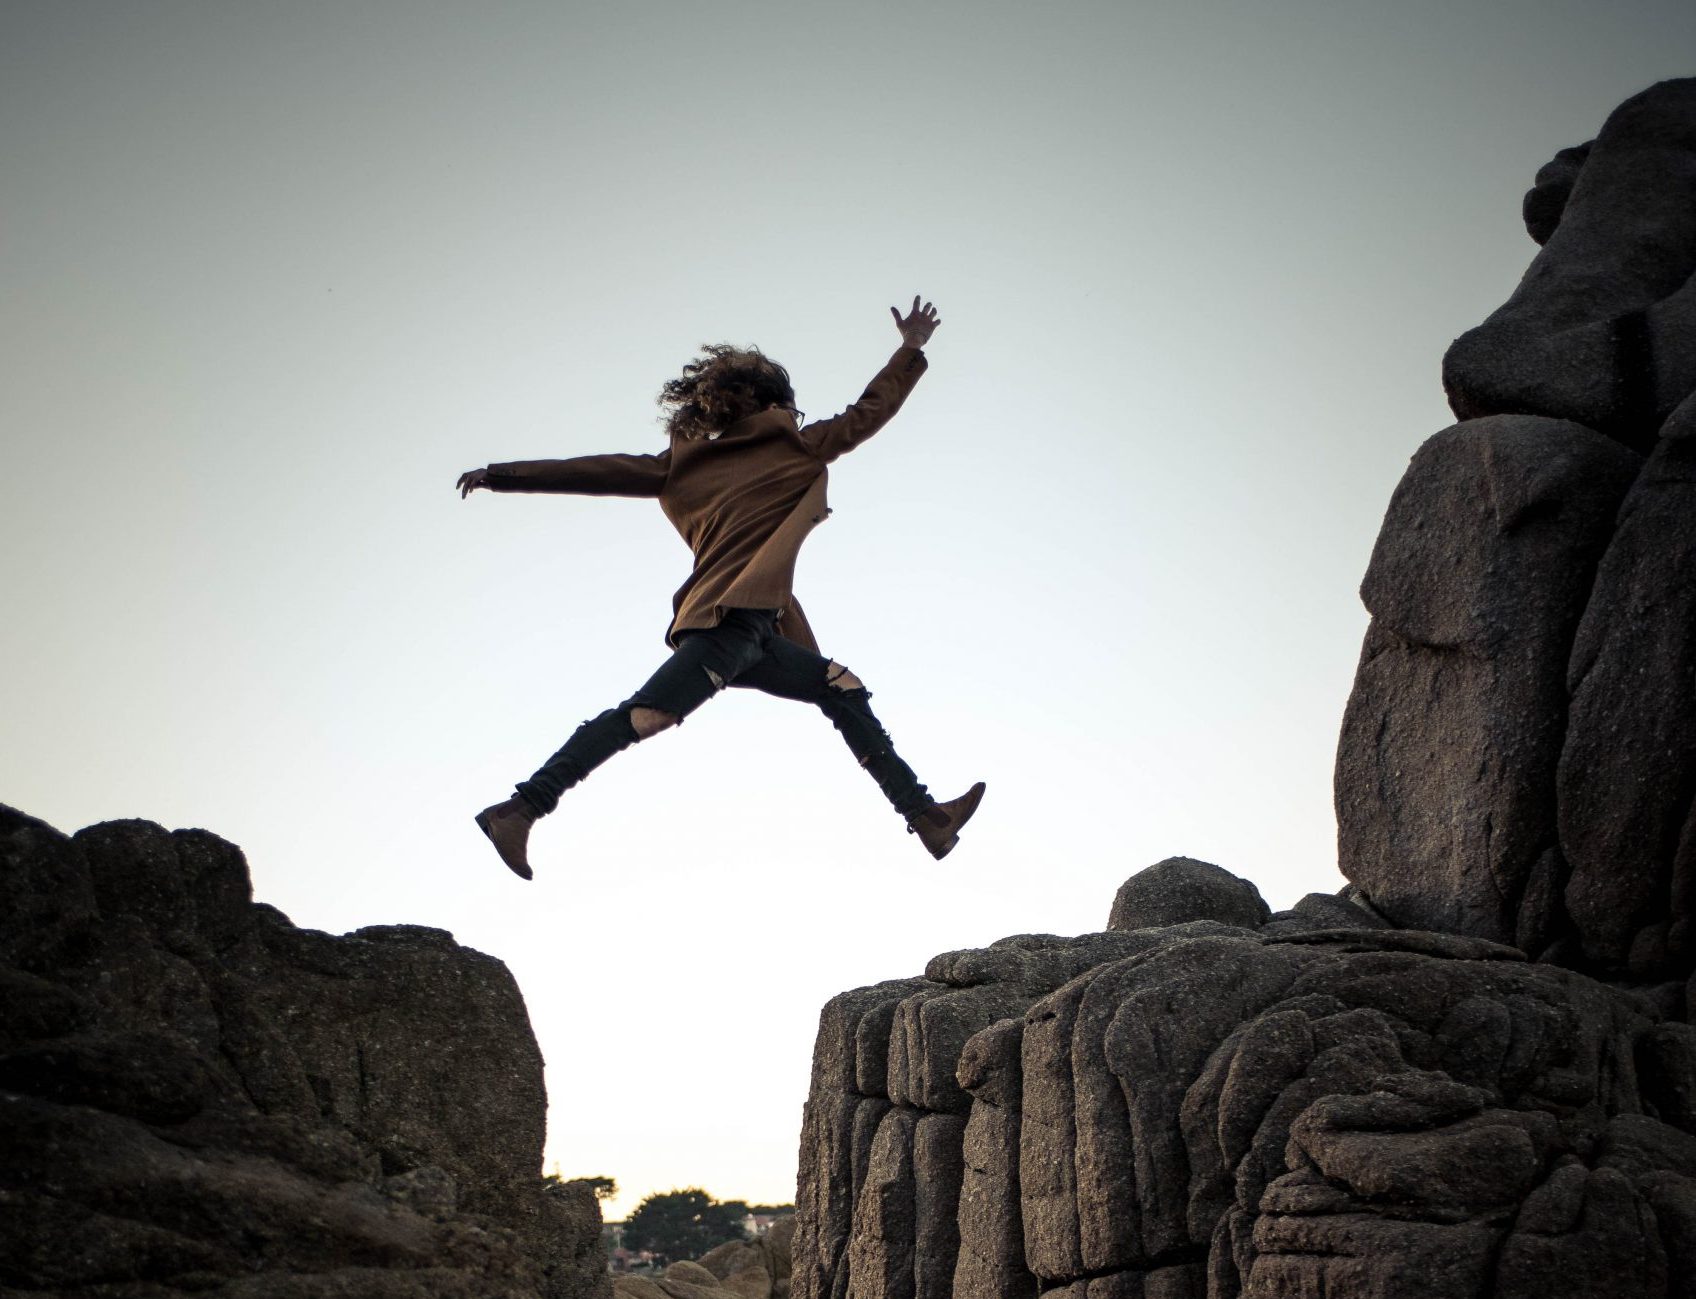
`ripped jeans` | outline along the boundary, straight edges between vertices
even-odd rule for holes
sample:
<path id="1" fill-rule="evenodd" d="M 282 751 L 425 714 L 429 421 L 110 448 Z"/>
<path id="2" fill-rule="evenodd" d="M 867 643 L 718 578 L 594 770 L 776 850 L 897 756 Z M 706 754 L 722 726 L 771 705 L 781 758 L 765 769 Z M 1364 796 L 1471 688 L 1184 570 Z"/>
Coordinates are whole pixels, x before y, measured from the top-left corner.
<path id="1" fill-rule="evenodd" d="M 757 689 L 774 696 L 818 705 L 898 813 L 906 817 L 930 804 L 929 795 L 910 767 L 893 751 L 892 742 L 869 707 L 870 692 L 862 686 L 844 690 L 831 682 L 846 670 L 775 633 L 775 610 L 731 609 L 715 628 L 680 632 L 675 652 L 631 698 L 583 723 L 529 780 L 518 784 L 515 791 L 541 815 L 553 811 L 561 794 L 639 738 L 631 723 L 631 709 L 647 708 L 671 715 L 680 722 L 726 685 Z"/>

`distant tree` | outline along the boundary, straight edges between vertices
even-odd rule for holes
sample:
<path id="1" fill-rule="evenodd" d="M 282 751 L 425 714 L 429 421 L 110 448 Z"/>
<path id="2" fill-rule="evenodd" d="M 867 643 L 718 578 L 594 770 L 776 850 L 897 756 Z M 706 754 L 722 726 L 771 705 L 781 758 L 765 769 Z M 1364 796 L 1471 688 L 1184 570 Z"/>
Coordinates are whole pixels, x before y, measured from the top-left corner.
<path id="1" fill-rule="evenodd" d="M 747 1239 L 743 1224 L 750 1211 L 745 1201 L 717 1202 L 700 1187 L 650 1194 L 628 1215 L 623 1228 L 623 1247 L 634 1252 L 650 1251 L 669 1262 L 699 1258 L 715 1247 L 728 1241 Z"/>
<path id="2" fill-rule="evenodd" d="M 606 1201 L 616 1196 L 617 1192 L 616 1181 L 612 1178 L 604 1176 L 581 1177 L 567 1179 L 560 1174 L 556 1168 L 554 1172 L 545 1176 L 543 1181 L 556 1186 L 565 1187 L 587 1186 L 599 1201 Z"/>
<path id="3" fill-rule="evenodd" d="M 604 1202 L 616 1197 L 618 1192 L 616 1182 L 613 1178 L 600 1176 L 571 1179 L 574 1184 L 586 1184 L 593 1192 L 597 1200 Z"/>
<path id="4" fill-rule="evenodd" d="M 790 1202 L 789 1204 L 754 1205 L 749 1206 L 749 1213 L 755 1215 L 766 1215 L 774 1217 L 781 1217 L 793 1215 L 796 1207 Z"/>

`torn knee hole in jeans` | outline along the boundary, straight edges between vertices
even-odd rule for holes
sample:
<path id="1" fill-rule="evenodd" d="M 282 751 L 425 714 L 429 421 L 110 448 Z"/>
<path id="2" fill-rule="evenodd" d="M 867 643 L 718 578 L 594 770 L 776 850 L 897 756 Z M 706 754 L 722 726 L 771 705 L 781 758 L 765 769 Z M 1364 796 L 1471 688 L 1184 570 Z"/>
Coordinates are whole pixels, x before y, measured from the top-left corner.
<path id="1" fill-rule="evenodd" d="M 709 679 L 714 690 L 722 690 L 725 685 L 725 681 L 723 677 L 711 667 L 703 665 L 703 670 Z"/>
<path id="2" fill-rule="evenodd" d="M 664 710 L 636 704 L 627 711 L 627 720 L 636 739 L 640 741 L 678 724 L 682 720 L 679 716 Z"/>
<path id="3" fill-rule="evenodd" d="M 832 689 L 843 692 L 864 689 L 863 682 L 844 665 L 831 661 L 826 666 L 826 682 Z"/>

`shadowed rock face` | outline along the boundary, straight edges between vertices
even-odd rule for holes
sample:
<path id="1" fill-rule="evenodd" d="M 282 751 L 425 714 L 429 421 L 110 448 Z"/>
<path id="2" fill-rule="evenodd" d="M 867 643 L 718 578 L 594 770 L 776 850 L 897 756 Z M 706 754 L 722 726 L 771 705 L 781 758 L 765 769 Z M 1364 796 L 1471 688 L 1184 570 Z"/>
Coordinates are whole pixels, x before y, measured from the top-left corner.
<path id="1" fill-rule="evenodd" d="M 1696 964 L 1696 749 L 1696 499 L 1696 397 L 1676 410 L 1623 502 L 1573 646 L 1568 674 L 1571 703 L 1558 780 L 1560 839 L 1571 870 L 1563 899 L 1586 958 L 1646 980 L 1686 977 Z"/>
<path id="2" fill-rule="evenodd" d="M 1540 245 L 1546 244 L 1558 226 L 1573 188 L 1591 149 L 1591 143 L 1560 150 L 1553 159 L 1537 172 L 1533 186 L 1523 198 L 1522 213 L 1528 234 Z"/>
<path id="3" fill-rule="evenodd" d="M 1373 617 L 1340 735 L 1336 773 L 1339 855 L 1344 871 L 1392 921 L 1504 941 L 1549 942 L 1534 916 L 1520 925 L 1521 904 L 1539 864 L 1556 851 L 1556 769 L 1562 753 L 1570 650 L 1616 513 L 1641 461 L 1618 444 L 1576 424 L 1527 416 L 1473 420 L 1436 434 L 1417 452 L 1390 504 L 1361 592 Z"/>
<path id="4" fill-rule="evenodd" d="M 0 808 L 0 1258 L 0 1286 L 48 1295 L 395 1296 L 503 1296 L 560 1299 L 605 1295 L 598 1208 L 590 1192 L 547 1190 L 539 1175 L 545 1104 L 539 1055 L 517 987 L 501 962 L 456 945 L 443 930 L 377 926 L 340 938 L 293 927 L 276 909 L 253 903 L 245 861 L 237 848 L 201 830 L 172 832 L 139 820 L 98 825 L 69 838 L 11 809 Z"/>
<path id="5" fill-rule="evenodd" d="M 1455 414 L 1463 420 L 1498 414 L 1531 414 L 1576 421 L 1646 452 L 1668 414 L 1696 388 L 1696 77 L 1695 78 L 1662 82 L 1627 101 L 1611 115 L 1595 141 L 1583 150 L 1564 150 L 1541 174 L 1525 205 L 1529 230 L 1547 240 L 1511 298 L 1485 322 L 1456 340 L 1444 360 L 1444 382 Z"/>
<path id="6" fill-rule="evenodd" d="M 1696 533 L 1696 395 L 1696 323 L 1679 315 L 1696 284 L 1696 79 L 1658 84 L 1616 110 L 1592 147 L 1566 151 L 1541 172 L 1526 205 L 1529 224 L 1548 239 L 1511 301 L 1451 350 L 1447 370 L 1459 412 L 1520 411 L 1468 420 L 1433 437 L 1415 456 L 1391 503 L 1361 592 L 1373 616 L 1340 737 L 1336 778 L 1340 869 L 1392 923 L 1448 929 L 1515 944 L 1533 956 L 1654 987 L 1664 1004 L 1682 1004 L 1696 965 L 1696 738 Z M 1587 352 L 1599 329 L 1613 337 L 1635 319 L 1647 349 L 1627 366 L 1614 351 Z"/>
<path id="7" fill-rule="evenodd" d="M 925 976 L 844 994 L 825 1008 L 803 1136 L 795 1282 L 796 1299 L 1479 1299 L 1696 1299 L 1696 859 L 1696 79 L 1655 86 L 1614 113 L 1593 145 L 1565 151 L 1539 173 L 1524 214 L 1541 251 L 1512 300 L 1450 350 L 1444 374 L 1460 422 L 1420 447 L 1390 504 L 1361 592 L 1372 619 L 1340 734 L 1336 783 L 1340 866 L 1350 885 L 1269 916 L 1252 885 L 1210 864 L 1173 857 L 1124 883 L 1104 935 L 1015 938 L 932 960 Z"/>

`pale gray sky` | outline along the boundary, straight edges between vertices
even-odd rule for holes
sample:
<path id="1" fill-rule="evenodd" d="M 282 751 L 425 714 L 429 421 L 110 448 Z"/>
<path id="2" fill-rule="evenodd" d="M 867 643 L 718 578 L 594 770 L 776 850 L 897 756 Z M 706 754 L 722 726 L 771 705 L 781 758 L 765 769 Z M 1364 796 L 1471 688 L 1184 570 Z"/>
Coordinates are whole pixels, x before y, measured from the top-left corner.
<path id="1" fill-rule="evenodd" d="M 0 798 L 67 829 L 124 815 L 211 828 L 247 849 L 258 896 L 318 929 L 403 921 L 440 926 L 513 966 L 550 1065 L 550 1164 L 618 1178 L 625 1197 L 696 1183 L 723 1197 L 788 1200 L 817 1008 L 838 989 L 919 970 L 931 954 L 1017 932 L 1097 929 L 1126 874 L 1178 852 L 1251 876 L 1276 907 L 1337 884 L 1329 768 L 1365 618 L 1355 593 L 1388 495 L 1416 445 L 1449 421 L 1437 378 L 1443 348 L 1506 297 L 1533 252 L 1517 210 L 1535 168 L 1652 80 L 1696 71 L 1696 6 L 1642 2 L 714 4 L 250 0 L 0 0 L 0 536 L 7 618 L 0 625 Z M 797 584 L 826 649 L 865 677 L 901 750 L 944 797 L 982 777 L 990 794 L 957 853 L 931 863 L 814 711 L 736 692 L 598 774 L 537 829 L 533 885 L 509 876 L 469 819 L 652 669 L 687 554 L 650 501 L 456 496 L 456 474 L 492 460 L 661 447 L 652 395 L 702 341 L 757 342 L 788 365 L 814 418 L 851 402 L 897 340 L 886 309 L 918 291 L 942 309 L 930 372 L 896 422 L 832 471 L 833 520 L 808 543 Z"/>

